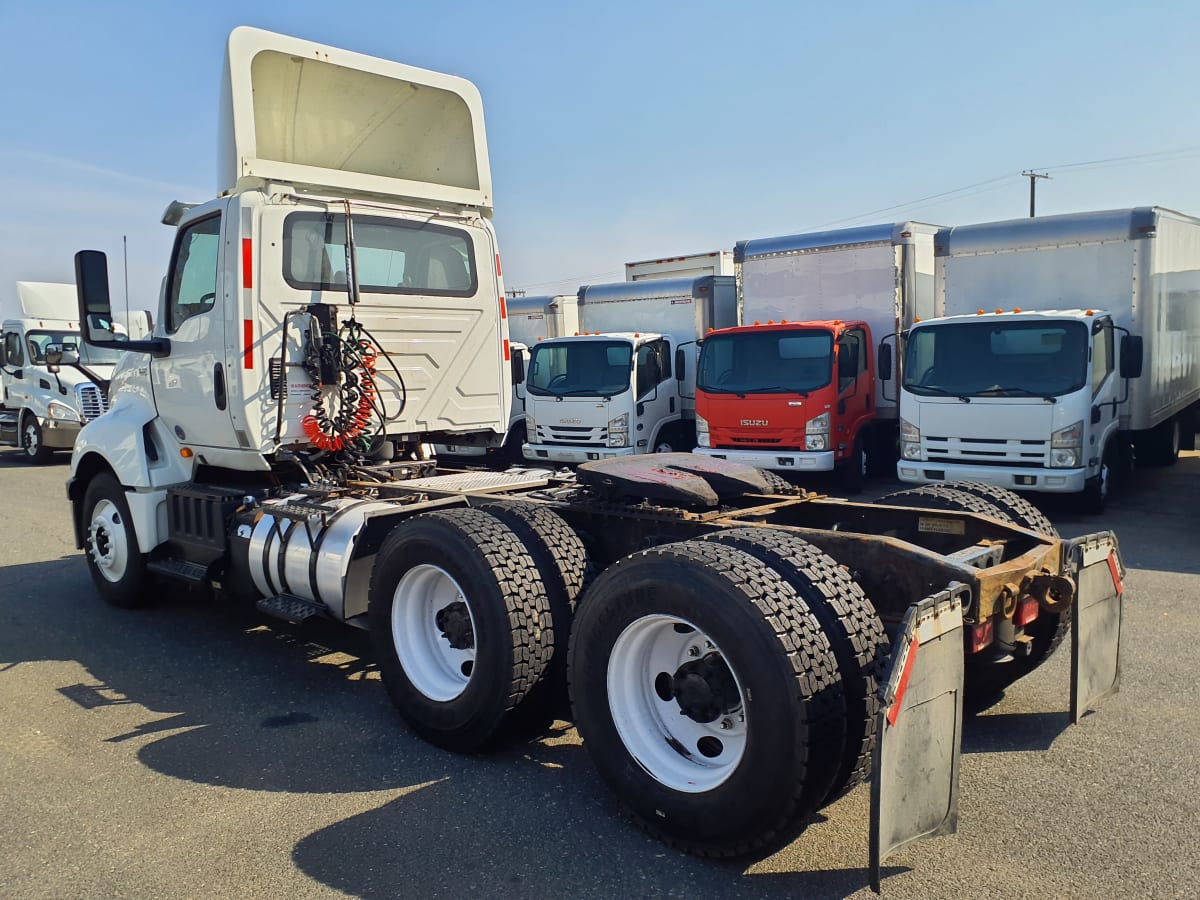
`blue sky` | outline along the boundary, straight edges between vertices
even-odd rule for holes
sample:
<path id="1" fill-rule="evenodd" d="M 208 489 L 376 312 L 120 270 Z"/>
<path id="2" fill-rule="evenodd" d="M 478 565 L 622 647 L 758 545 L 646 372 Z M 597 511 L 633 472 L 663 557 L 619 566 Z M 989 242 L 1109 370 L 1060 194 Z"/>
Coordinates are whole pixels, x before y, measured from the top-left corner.
<path id="1" fill-rule="evenodd" d="M 71 281 L 73 251 L 90 246 L 111 253 L 115 296 L 120 294 L 122 237 L 127 235 L 132 305 L 153 307 L 172 235 L 158 220 L 170 200 L 207 200 L 216 192 L 218 91 L 225 39 L 234 25 L 250 24 L 466 77 L 478 84 L 484 99 L 506 286 L 536 293 L 573 292 L 581 284 L 622 279 L 625 261 L 732 247 L 737 240 L 904 219 L 955 224 L 1027 215 L 1029 168 L 1053 175 L 1037 185 L 1039 214 L 1157 204 L 1200 215 L 1200 124 L 1195 97 L 1200 80 L 1200 3 L 934 2 L 913 3 L 691 2 L 581 4 L 529 2 L 323 2 L 88 3 L 0 1 L 0 39 L 6 76 L 0 84 L 0 192 L 0 292 L 17 280 Z"/>

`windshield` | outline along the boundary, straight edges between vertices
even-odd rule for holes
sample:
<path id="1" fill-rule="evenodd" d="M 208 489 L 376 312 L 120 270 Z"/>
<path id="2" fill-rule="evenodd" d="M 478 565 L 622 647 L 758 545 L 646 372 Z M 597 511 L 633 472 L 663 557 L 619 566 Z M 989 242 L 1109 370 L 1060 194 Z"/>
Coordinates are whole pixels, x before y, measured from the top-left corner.
<path id="1" fill-rule="evenodd" d="M 124 351 L 110 348 L 100 348 L 88 345 L 83 342 L 79 333 L 70 331 L 34 331 L 27 334 L 28 350 L 31 364 L 45 365 L 45 347 L 51 344 L 59 344 L 65 352 L 78 352 L 81 365 L 116 365 Z"/>
<path id="2" fill-rule="evenodd" d="M 547 396 L 611 396 L 625 391 L 629 388 L 632 363 L 632 345 L 624 341 L 586 341 L 572 340 L 559 343 L 540 343 L 531 351 L 527 389 L 531 394 Z"/>
<path id="3" fill-rule="evenodd" d="M 1086 382 L 1089 340 L 1089 330 L 1083 322 L 1015 322 L 999 323 L 992 321 L 949 323 L 914 329 L 907 340 L 904 362 L 904 387 L 911 392 L 926 395 L 948 394 L 956 396 L 1059 396 L 1080 390 Z"/>
<path id="4" fill-rule="evenodd" d="M 700 356 L 697 387 L 711 393 L 756 393 L 789 392 L 806 393 L 828 385 L 832 376 L 833 342 L 830 332 L 815 330 L 802 331 L 770 330 L 709 336 L 703 343 Z"/>

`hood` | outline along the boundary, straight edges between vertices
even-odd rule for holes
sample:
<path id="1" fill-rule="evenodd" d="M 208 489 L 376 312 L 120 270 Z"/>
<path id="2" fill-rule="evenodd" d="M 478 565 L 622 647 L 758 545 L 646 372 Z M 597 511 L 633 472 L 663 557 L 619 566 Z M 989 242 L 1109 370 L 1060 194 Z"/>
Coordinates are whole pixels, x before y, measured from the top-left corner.
<path id="1" fill-rule="evenodd" d="M 922 439 L 967 437 L 983 441 L 1005 442 L 1014 440 L 1047 441 L 1053 431 L 1071 424 L 1079 419 L 1073 404 L 1049 403 L 1039 398 L 988 398 L 973 397 L 968 404 L 954 397 L 918 397 L 906 394 L 902 403 L 902 417 L 920 430 Z"/>

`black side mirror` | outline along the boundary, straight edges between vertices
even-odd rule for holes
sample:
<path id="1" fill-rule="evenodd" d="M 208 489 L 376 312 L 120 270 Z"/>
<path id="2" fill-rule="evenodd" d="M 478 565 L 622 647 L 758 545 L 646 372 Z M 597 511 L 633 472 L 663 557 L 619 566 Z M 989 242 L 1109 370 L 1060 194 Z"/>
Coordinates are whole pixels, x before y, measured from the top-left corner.
<path id="1" fill-rule="evenodd" d="M 1143 340 L 1141 336 L 1126 334 L 1122 340 L 1119 357 L 1120 377 L 1125 378 L 1137 378 L 1141 376 L 1143 365 Z"/>
<path id="2" fill-rule="evenodd" d="M 170 343 L 166 338 L 156 338 L 140 341 L 118 339 L 111 308 L 106 256 L 102 251 L 84 250 L 75 254 L 75 272 L 80 321 L 85 342 L 94 346 L 149 353 L 156 356 L 164 356 L 169 353 Z"/>
<path id="3" fill-rule="evenodd" d="M 891 380 L 893 367 L 892 352 L 892 346 L 885 341 L 881 341 L 878 349 L 877 362 L 877 377 L 882 381 L 887 381 Z"/>
<path id="4" fill-rule="evenodd" d="M 52 372 L 56 371 L 62 362 L 63 354 L 62 346 L 57 344 L 48 344 L 44 350 L 44 358 L 47 368 Z"/>
<path id="5" fill-rule="evenodd" d="M 675 378 L 681 383 L 685 380 L 685 365 L 686 361 L 684 352 L 681 346 L 675 350 L 674 359 Z"/>
<path id="6" fill-rule="evenodd" d="M 525 365 L 524 352 L 520 350 L 514 350 L 511 356 L 511 365 L 512 381 L 514 385 L 519 385 L 524 383 L 525 377 Z"/>

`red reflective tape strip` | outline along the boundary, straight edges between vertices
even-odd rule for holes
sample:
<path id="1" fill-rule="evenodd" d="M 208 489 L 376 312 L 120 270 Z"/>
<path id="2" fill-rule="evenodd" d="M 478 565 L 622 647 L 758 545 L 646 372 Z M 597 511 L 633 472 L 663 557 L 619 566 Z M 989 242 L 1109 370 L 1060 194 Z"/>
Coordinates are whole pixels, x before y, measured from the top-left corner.
<path id="1" fill-rule="evenodd" d="M 499 305 L 500 311 L 500 316 L 502 320 L 506 318 L 506 302 L 504 296 L 501 296 Z"/>
<path id="2" fill-rule="evenodd" d="M 887 713 L 887 720 L 890 725 L 895 726 L 907 687 L 919 645 L 919 639 L 914 635 L 906 658 L 897 689 L 895 698 Z"/>
<path id="3" fill-rule="evenodd" d="M 502 272 L 499 254 L 495 254 L 496 266 L 496 272 L 498 278 L 502 278 Z"/>
<path id="4" fill-rule="evenodd" d="M 1107 561 L 1111 577 L 1117 594 L 1123 594 L 1123 586 L 1115 556 L 1111 551 L 1107 558 Z"/>
<path id="5" fill-rule="evenodd" d="M 242 260 L 243 288 L 249 289 L 253 287 L 252 272 L 252 240 L 249 238 L 242 238 Z"/>
<path id="6" fill-rule="evenodd" d="M 509 340 L 505 339 L 503 342 L 503 356 L 505 361 L 510 361 L 510 347 Z"/>
<path id="7" fill-rule="evenodd" d="M 245 319 L 243 325 L 244 351 L 244 368 L 248 370 L 253 369 L 254 358 L 253 351 L 253 320 Z"/>

